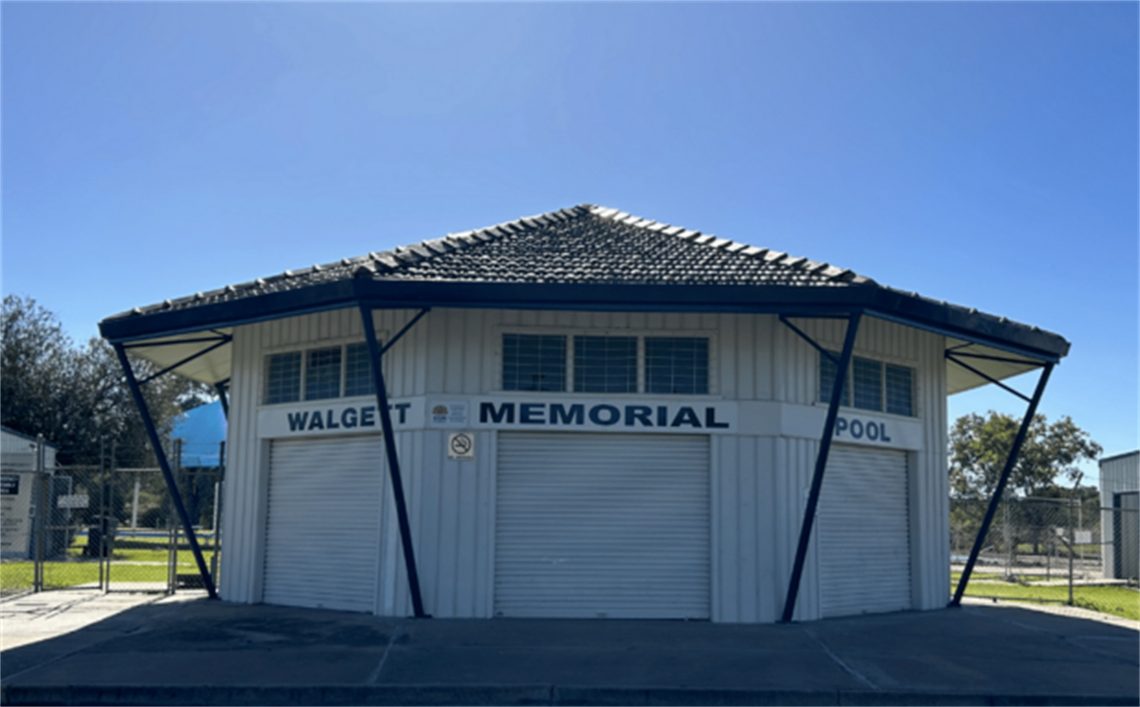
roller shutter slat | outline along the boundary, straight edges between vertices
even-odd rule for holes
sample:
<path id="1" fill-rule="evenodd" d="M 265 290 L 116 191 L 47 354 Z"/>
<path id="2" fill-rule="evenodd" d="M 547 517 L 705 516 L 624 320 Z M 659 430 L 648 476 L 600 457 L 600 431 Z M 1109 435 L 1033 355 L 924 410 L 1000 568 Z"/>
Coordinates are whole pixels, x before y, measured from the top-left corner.
<path id="1" fill-rule="evenodd" d="M 503 433 L 499 434 L 495 576 L 496 615 L 536 617 L 709 618 L 709 445 L 707 437 L 600 434 Z"/>
<path id="2" fill-rule="evenodd" d="M 272 604 L 368 612 L 374 611 L 376 592 L 383 448 L 379 437 L 359 437 L 273 441 L 271 449 L 263 602 Z"/>
<path id="3" fill-rule="evenodd" d="M 904 610 L 911 607 L 909 521 L 906 453 L 901 451 L 836 445 L 831 449 L 821 491 L 818 520 L 819 535 L 821 608 L 825 617 Z"/>

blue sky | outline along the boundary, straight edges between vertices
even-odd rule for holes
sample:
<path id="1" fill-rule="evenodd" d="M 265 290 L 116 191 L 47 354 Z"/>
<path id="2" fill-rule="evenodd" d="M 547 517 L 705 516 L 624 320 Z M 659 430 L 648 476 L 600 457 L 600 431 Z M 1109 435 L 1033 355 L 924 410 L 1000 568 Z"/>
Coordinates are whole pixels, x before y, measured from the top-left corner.
<path id="1" fill-rule="evenodd" d="M 3 3 L 0 7 L 2 292 L 31 296 L 56 313 L 77 341 L 96 334 L 98 320 L 138 305 L 581 203 L 592 203 L 853 269 L 894 287 L 986 311 L 1063 334 L 1074 347 L 1055 373 L 1040 409 L 1051 419 L 1069 414 L 1113 455 L 1138 447 L 1138 83 L 1138 5 L 1134 3 L 425 4 Z M 996 409 L 1020 415 L 1025 403 L 991 387 L 950 399 L 951 416 Z M 1034 380 L 1013 381 L 1028 393 Z"/>

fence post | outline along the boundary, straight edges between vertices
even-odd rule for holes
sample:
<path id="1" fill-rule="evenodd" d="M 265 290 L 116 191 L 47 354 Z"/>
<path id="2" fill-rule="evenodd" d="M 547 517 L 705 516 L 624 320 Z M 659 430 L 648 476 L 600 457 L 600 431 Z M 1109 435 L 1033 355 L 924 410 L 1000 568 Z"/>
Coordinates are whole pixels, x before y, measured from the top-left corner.
<path id="1" fill-rule="evenodd" d="M 214 500 L 212 528 L 214 538 L 213 547 L 213 553 L 211 557 L 211 575 L 215 585 L 218 586 L 218 571 L 220 540 L 220 525 L 221 513 L 220 509 L 222 484 L 224 479 L 226 441 L 222 439 L 219 443 L 218 472 L 214 485 Z"/>
<path id="2" fill-rule="evenodd" d="M 37 435 L 35 459 L 34 465 L 35 471 L 33 478 L 37 482 L 33 485 L 38 489 L 38 496 L 35 500 L 36 506 L 33 533 L 35 549 L 33 588 L 36 593 L 44 590 L 44 546 L 46 539 L 45 524 L 47 501 L 48 496 L 44 464 L 45 444 L 43 435 Z M 37 495 L 34 489 L 33 496 Z"/>
<path id="3" fill-rule="evenodd" d="M 1073 583 L 1075 532 L 1073 524 L 1073 498 L 1070 497 L 1068 505 L 1069 547 L 1069 598 L 1068 605 L 1073 607 Z M 1073 495 L 1077 494 L 1080 482 L 1084 473 L 1078 472 L 1073 490 Z"/>
<path id="4" fill-rule="evenodd" d="M 171 522 L 172 529 L 168 560 L 168 594 L 176 594 L 177 586 L 178 550 L 179 534 L 178 523 Z M 173 473 L 176 487 L 180 495 L 185 489 L 185 482 L 182 464 L 182 438 L 172 439 Z"/>

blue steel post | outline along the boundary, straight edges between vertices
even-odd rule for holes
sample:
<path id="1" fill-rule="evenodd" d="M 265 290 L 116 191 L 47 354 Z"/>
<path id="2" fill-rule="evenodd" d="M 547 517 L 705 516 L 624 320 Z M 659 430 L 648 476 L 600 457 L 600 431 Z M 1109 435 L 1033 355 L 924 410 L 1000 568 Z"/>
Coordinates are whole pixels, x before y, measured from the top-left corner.
<path id="1" fill-rule="evenodd" d="M 116 343 L 114 347 L 124 372 L 133 397 L 141 416 L 153 449 L 162 471 L 176 509 L 184 529 L 205 587 L 210 598 L 214 599 L 218 598 L 213 580 L 206 565 L 191 522 L 181 497 L 179 490 L 139 385 L 122 344 Z"/>
<path id="2" fill-rule="evenodd" d="M 849 317 L 845 341 L 838 365 L 838 369 L 831 394 L 828 411 L 822 435 L 811 487 L 805 510 L 794 563 L 785 602 L 782 618 L 783 623 L 791 622 L 793 616 L 807 550 L 813 527 L 821 487 L 843 390 L 861 317 L 861 312 L 853 312 Z"/>
<path id="3" fill-rule="evenodd" d="M 953 598 L 948 606 L 959 606 L 992 520 L 1020 451 L 1054 365 L 1048 362 L 1043 369 L 1036 388 L 1006 462 L 963 572 Z"/>
<path id="4" fill-rule="evenodd" d="M 226 387 L 224 383 L 219 383 L 215 385 L 215 389 L 219 397 L 224 417 L 228 420 L 229 405 L 226 391 Z"/>
<path id="5" fill-rule="evenodd" d="M 399 524 L 403 553 L 415 618 L 427 618 L 424 611 L 410 532 L 410 528 L 390 413 L 388 405 L 388 398 L 382 370 L 381 350 L 376 337 L 371 308 L 362 303 L 360 309 L 374 375 L 376 393 L 388 463 L 389 473 Z"/>

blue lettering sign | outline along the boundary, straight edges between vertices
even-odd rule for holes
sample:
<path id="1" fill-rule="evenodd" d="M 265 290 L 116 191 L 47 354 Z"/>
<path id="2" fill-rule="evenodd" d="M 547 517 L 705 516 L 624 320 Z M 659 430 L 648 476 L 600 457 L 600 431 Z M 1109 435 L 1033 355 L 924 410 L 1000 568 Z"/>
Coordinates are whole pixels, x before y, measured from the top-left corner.
<path id="1" fill-rule="evenodd" d="M 320 429 L 324 429 L 324 425 L 322 417 L 319 413 L 315 413 L 311 416 L 309 425 L 308 430 Z"/>
<path id="2" fill-rule="evenodd" d="M 514 423 L 514 403 L 503 403 L 497 412 L 493 403 L 485 402 L 480 404 L 480 422 L 485 423 L 489 421 L 493 423 L 502 423 L 504 420 L 508 423 Z"/>
<path id="3" fill-rule="evenodd" d="M 544 424 L 546 421 L 544 417 L 545 409 L 545 404 L 541 403 L 523 403 L 519 405 L 520 419 L 520 423 L 525 424 Z"/>
<path id="4" fill-rule="evenodd" d="M 333 410 L 327 410 L 326 429 L 339 429 L 340 425 L 335 422 L 333 415 Z"/>
<path id="5" fill-rule="evenodd" d="M 888 443 L 892 441 L 888 434 L 885 422 L 863 421 L 856 419 L 848 420 L 842 417 L 837 417 L 835 427 L 834 436 L 838 438 L 847 431 L 853 439 L 861 439 L 865 436 L 868 440 Z"/>
<path id="6" fill-rule="evenodd" d="M 360 409 L 360 427 L 370 427 L 375 426 L 375 422 L 376 406 L 367 406 Z"/>
<path id="7" fill-rule="evenodd" d="M 584 424 L 584 406 L 580 404 L 571 405 L 568 410 L 561 404 L 554 403 L 550 407 L 549 424 L 556 425 L 561 423 L 581 425 Z"/>
<path id="8" fill-rule="evenodd" d="M 411 407 L 411 403 L 399 403 L 394 405 L 395 410 L 398 412 L 399 421 L 400 425 L 406 423 L 406 412 Z M 388 407 L 392 409 L 393 405 Z"/>
<path id="9" fill-rule="evenodd" d="M 591 422 L 600 425 L 608 426 L 616 424 L 621 419 L 621 412 L 617 407 L 606 404 L 602 404 L 592 407 L 589 411 L 588 415 Z M 604 411 L 607 415 L 607 419 L 601 419 Z"/>
<path id="10" fill-rule="evenodd" d="M 344 410 L 341 415 L 341 425 L 347 429 L 355 428 L 357 425 L 357 410 L 351 407 Z"/>
<path id="11" fill-rule="evenodd" d="M 670 426 L 673 427 L 679 427 L 682 425 L 689 425 L 696 428 L 700 428 L 701 424 L 695 412 L 691 407 L 685 406 L 678 411 Z"/>
<path id="12" fill-rule="evenodd" d="M 727 428 L 731 425 L 728 423 L 717 422 L 716 417 L 716 407 L 706 407 L 705 414 L 705 426 L 708 428 Z"/>
<path id="13" fill-rule="evenodd" d="M 291 432 L 296 431 L 303 431 L 305 428 L 308 416 L 308 412 L 298 412 L 296 413 L 288 413 L 289 428 Z"/>
<path id="14" fill-rule="evenodd" d="M 627 405 L 625 408 L 625 426 L 630 427 L 634 426 L 635 421 L 640 422 L 642 426 L 649 427 L 654 426 L 650 418 L 653 411 L 649 406 L 633 405 Z"/>

